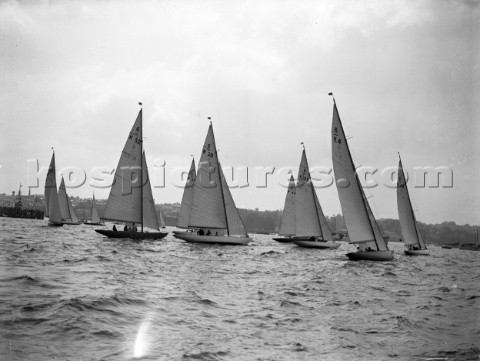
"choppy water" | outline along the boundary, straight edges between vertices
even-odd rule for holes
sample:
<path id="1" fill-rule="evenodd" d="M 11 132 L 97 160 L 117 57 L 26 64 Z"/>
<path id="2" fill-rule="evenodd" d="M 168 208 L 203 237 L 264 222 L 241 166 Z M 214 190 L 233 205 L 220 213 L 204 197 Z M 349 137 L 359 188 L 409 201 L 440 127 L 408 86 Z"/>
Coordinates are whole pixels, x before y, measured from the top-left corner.
<path id="1" fill-rule="evenodd" d="M 109 240 L 97 234 L 88 225 L 48 228 L 45 221 L 11 219 L 1 218 L 0 226 L 0 360 L 131 360 L 137 357 L 146 360 L 457 360 L 479 360 L 480 351 L 480 253 L 455 249 L 447 250 L 432 246 L 430 256 L 413 258 L 402 256 L 402 244 L 390 244 L 397 254 L 394 262 L 381 263 L 348 261 L 344 254 L 354 246 L 343 244 L 338 250 L 326 251 L 303 249 L 291 244 L 279 244 L 266 235 L 255 235 L 252 244 L 245 247 L 192 245 L 176 239 L 171 235 L 161 241 L 134 242 Z"/>

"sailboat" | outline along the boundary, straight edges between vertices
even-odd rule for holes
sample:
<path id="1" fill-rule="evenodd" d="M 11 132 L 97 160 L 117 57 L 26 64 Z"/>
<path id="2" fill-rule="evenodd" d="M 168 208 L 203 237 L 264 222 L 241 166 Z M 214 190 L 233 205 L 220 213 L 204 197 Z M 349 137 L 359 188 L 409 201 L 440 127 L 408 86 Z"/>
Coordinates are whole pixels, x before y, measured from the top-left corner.
<path id="1" fill-rule="evenodd" d="M 161 206 L 158 212 L 158 219 L 160 228 L 165 229 L 166 227 L 166 226 L 163 215 L 162 210 Z"/>
<path id="2" fill-rule="evenodd" d="M 192 205 L 194 185 L 196 178 L 196 174 L 195 161 L 193 157 L 191 164 L 190 170 L 189 170 L 183 193 L 179 215 L 177 219 L 177 227 L 182 229 L 187 229 L 186 231 L 182 231 L 174 230 L 172 233 L 175 235 L 182 233 L 189 232 L 189 233 L 193 231 L 192 229 L 188 229 L 188 224 L 190 216 Z"/>
<path id="3" fill-rule="evenodd" d="M 282 237 L 274 237 L 273 240 L 280 242 L 292 242 L 292 236 L 295 235 L 295 191 L 296 193 L 295 181 L 292 174 L 290 178 L 288 187 L 283 211 L 278 234 Z"/>
<path id="4" fill-rule="evenodd" d="M 196 178 L 193 187 L 192 203 L 187 228 L 199 230 L 196 232 L 181 232 L 174 234 L 178 238 L 188 242 L 221 244 L 240 245 L 246 245 L 252 240 L 247 233 L 233 199 L 225 179 L 218 157 L 213 130 L 211 122 L 208 131 L 203 148 Z"/>
<path id="5" fill-rule="evenodd" d="M 334 172 L 336 180 L 336 185 L 344 218 L 350 239 L 350 243 L 358 245 L 357 252 L 348 253 L 347 257 L 352 260 L 388 261 L 393 259 L 393 251 L 389 250 L 387 244 L 382 235 L 379 227 L 374 217 L 358 177 L 351 155 L 337 107 L 334 98 L 334 103 L 332 125 L 332 155 Z"/>
<path id="6" fill-rule="evenodd" d="M 93 197 L 91 209 L 91 216 L 90 220 L 84 221 L 83 224 L 88 225 L 94 226 L 101 225 L 103 224 L 98 214 L 98 212 L 96 208 L 95 196 L 93 193 Z"/>
<path id="7" fill-rule="evenodd" d="M 162 232 L 158 232 L 159 225 L 152 193 L 145 156 L 143 151 L 142 124 L 142 108 L 139 113 L 126 141 L 116 169 L 114 179 L 107 202 L 105 213 L 103 219 L 108 220 L 126 223 L 124 230 L 116 230 L 116 226 L 111 230 L 96 229 L 96 232 L 111 238 L 150 239 L 161 239 L 169 233 Z M 143 227 L 150 228 L 155 231 L 149 232 L 145 232 Z M 137 224 L 140 225 L 140 231 L 137 232 Z M 130 224 L 130 230 L 126 227 Z"/>
<path id="8" fill-rule="evenodd" d="M 304 147 L 298 173 L 295 198 L 295 234 L 292 238 L 293 243 L 302 247 L 326 249 L 335 249 L 339 247 L 340 243 L 334 242 L 332 234 L 328 226 L 327 222 L 320 205 L 312 182 L 305 150 Z"/>
<path id="9" fill-rule="evenodd" d="M 399 154 L 398 176 L 397 183 L 397 204 L 399 217 L 405 248 L 405 255 L 428 255 L 429 251 L 426 246 L 422 236 L 419 230 L 415 215 L 413 211 L 407 186 L 407 182 L 404 173 L 401 159 Z"/>
<path id="10" fill-rule="evenodd" d="M 77 225 L 81 224 L 74 210 L 70 200 L 67 193 L 63 176 L 62 178 L 58 193 L 59 202 L 62 221 L 63 225 Z"/>
<path id="11" fill-rule="evenodd" d="M 45 215 L 49 217 L 48 226 L 63 226 L 58 195 L 57 190 L 56 182 L 55 159 L 55 153 L 53 152 L 45 183 L 45 200 L 46 208 Z"/>

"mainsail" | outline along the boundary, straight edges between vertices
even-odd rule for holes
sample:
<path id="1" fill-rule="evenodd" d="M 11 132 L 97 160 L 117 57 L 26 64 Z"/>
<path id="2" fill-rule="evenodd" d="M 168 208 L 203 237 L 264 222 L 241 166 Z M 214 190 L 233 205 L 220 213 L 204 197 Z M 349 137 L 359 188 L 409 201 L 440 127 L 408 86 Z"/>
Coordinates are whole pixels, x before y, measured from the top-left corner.
<path id="1" fill-rule="evenodd" d="M 52 156 L 47 175 L 45 183 L 45 206 L 46 204 L 45 216 L 49 217 L 50 201 L 50 197 L 53 190 L 56 192 L 56 186 L 55 165 L 55 153 L 53 153 Z"/>
<path id="2" fill-rule="evenodd" d="M 193 191 L 192 206 L 188 226 L 194 228 L 210 228 L 227 229 L 227 224 L 225 206 L 220 176 L 219 165 L 214 135 L 212 125 L 210 124 L 203 148 L 198 168 L 197 176 L 194 184 Z"/>
<path id="3" fill-rule="evenodd" d="M 302 237 L 313 236 L 322 237 L 322 231 L 319 220 L 317 208 L 315 203 L 314 188 L 312 183 L 305 151 L 304 149 L 303 151 L 298 173 L 295 198 L 296 206 L 296 230 L 295 235 L 298 237 Z"/>
<path id="4" fill-rule="evenodd" d="M 196 177 L 193 188 L 192 204 L 188 227 L 197 228 L 225 229 L 227 236 L 235 235 L 248 236 L 229 189 L 219 162 L 212 125 L 210 124 L 203 148 Z"/>
<path id="5" fill-rule="evenodd" d="M 192 206 L 194 185 L 195 183 L 196 177 L 195 162 L 193 158 L 192 161 L 187 180 L 185 185 L 184 192 L 182 198 L 180 212 L 177 222 L 177 227 L 182 228 L 188 228 L 188 225 Z"/>
<path id="6" fill-rule="evenodd" d="M 143 190 L 143 226 L 149 228 L 157 230 L 159 229 L 159 224 L 151 187 L 145 155 L 145 152 L 143 152 L 143 181 L 144 185 Z"/>
<path id="7" fill-rule="evenodd" d="M 45 184 L 45 188 L 46 210 L 49 217 L 49 223 L 60 223 L 62 219 L 57 191 L 55 169 L 55 154 L 53 153 L 51 161 L 47 175 Z"/>
<path id="8" fill-rule="evenodd" d="M 291 175 L 285 200 L 285 202 L 279 229 L 279 235 L 290 236 L 294 235 L 296 230 L 295 223 L 296 212 L 295 205 L 295 192 L 296 194 L 295 181 L 292 174 Z"/>
<path id="9" fill-rule="evenodd" d="M 407 182 L 404 173 L 401 159 L 399 159 L 397 186 L 397 203 L 399 218 L 403 239 L 405 245 L 419 245 L 421 249 L 426 248 L 417 224 L 415 214 L 414 214 L 407 186 Z"/>
<path id="10" fill-rule="evenodd" d="M 141 182 L 142 174 L 141 170 L 142 166 L 142 110 L 140 110 L 136 120 L 130 132 L 118 163 L 115 173 L 114 179 L 107 202 L 104 218 L 108 220 L 141 224 L 142 222 L 142 195 Z M 93 213 L 92 215 L 92 223 L 93 221 Z"/>
<path id="11" fill-rule="evenodd" d="M 386 243 L 382 236 L 376 221 L 371 210 L 360 183 L 351 155 L 339 114 L 335 103 L 334 102 L 332 125 L 332 155 L 336 184 L 343 213 L 351 243 L 364 243 L 364 245 L 378 250 L 388 250 Z"/>

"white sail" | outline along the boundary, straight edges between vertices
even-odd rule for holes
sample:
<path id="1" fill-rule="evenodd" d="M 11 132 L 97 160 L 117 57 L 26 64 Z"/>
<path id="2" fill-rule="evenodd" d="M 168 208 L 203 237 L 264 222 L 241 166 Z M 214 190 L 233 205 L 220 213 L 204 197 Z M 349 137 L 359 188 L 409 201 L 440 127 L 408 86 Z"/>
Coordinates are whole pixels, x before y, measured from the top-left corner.
<path id="1" fill-rule="evenodd" d="M 332 125 L 332 156 L 337 188 L 345 222 L 347 227 L 351 243 L 368 243 L 368 246 L 378 250 L 389 250 L 380 232 L 376 221 L 371 211 L 357 175 L 347 142 L 346 138 L 336 105 L 334 103 Z"/>
<path id="2" fill-rule="evenodd" d="M 100 218 L 98 214 L 98 212 L 95 205 L 95 197 L 93 193 L 92 207 L 91 214 L 91 222 L 94 223 L 100 223 Z"/>
<path id="3" fill-rule="evenodd" d="M 67 193 L 67 199 L 69 207 L 69 212 L 71 217 L 71 221 L 77 223 L 75 222 L 79 222 L 79 221 L 78 217 L 71 203 L 70 199 Z"/>
<path id="4" fill-rule="evenodd" d="M 61 217 L 63 220 L 70 221 L 71 219 L 68 197 L 66 191 L 65 185 L 63 177 L 62 178 L 61 183 L 58 192 L 58 197 L 60 208 Z"/>
<path id="5" fill-rule="evenodd" d="M 279 230 L 279 235 L 290 236 L 294 235 L 296 230 L 295 225 L 296 212 L 295 199 L 295 194 L 296 190 L 295 185 L 295 181 L 292 174 L 291 175 L 287 192 Z"/>
<path id="6" fill-rule="evenodd" d="M 210 124 L 203 148 L 198 168 L 197 176 L 194 184 L 191 213 L 189 218 L 188 227 L 197 228 L 213 228 L 226 229 L 227 225 L 226 214 L 220 177 L 219 165 L 214 135 L 212 125 Z"/>
<path id="7" fill-rule="evenodd" d="M 421 248 L 425 248 L 425 244 L 419 231 L 418 227 L 412 207 L 407 186 L 407 182 L 403 170 L 401 159 L 400 158 L 398 168 L 397 191 L 397 203 L 399 218 L 403 239 L 405 245 L 419 245 Z"/>
<path id="8" fill-rule="evenodd" d="M 139 224 L 142 222 L 142 211 L 141 207 L 142 199 L 141 193 L 142 143 L 142 110 L 140 110 L 136 120 L 130 132 L 118 163 L 115 173 L 114 179 L 106 206 L 104 218 L 109 220 L 127 222 L 133 222 Z M 92 223 L 93 221 L 93 213 L 92 215 Z"/>
<path id="9" fill-rule="evenodd" d="M 221 177 L 221 181 L 223 190 L 225 206 L 225 210 L 227 221 L 228 227 L 227 231 L 227 235 L 233 235 L 248 236 L 245 228 L 235 204 L 227 183 L 224 176 L 222 168 L 219 163 L 219 169 Z"/>
<path id="10" fill-rule="evenodd" d="M 47 206 L 47 210 L 49 218 L 49 223 L 61 223 L 62 219 L 59 202 L 56 183 L 55 158 L 55 154 L 53 154 L 50 165 L 46 180 L 45 187 L 45 197 Z"/>
<path id="11" fill-rule="evenodd" d="M 157 230 L 159 229 L 159 224 L 152 192 L 151 185 L 149 178 L 148 170 L 146 161 L 145 152 L 143 152 L 143 180 L 144 184 L 143 191 L 143 226 L 149 228 Z"/>
<path id="12" fill-rule="evenodd" d="M 163 215 L 162 210 L 162 208 L 160 208 L 159 212 L 158 210 L 158 215 L 159 223 L 161 228 L 165 228 L 166 226 Z"/>
<path id="13" fill-rule="evenodd" d="M 193 197 L 194 185 L 196 177 L 195 162 L 193 158 L 184 190 L 181 203 L 180 213 L 178 217 L 177 223 L 177 227 L 182 228 L 187 228 L 188 226 L 192 205 Z"/>
<path id="14" fill-rule="evenodd" d="M 322 236 L 322 232 L 318 216 L 317 208 L 315 203 L 314 190 L 312 183 L 305 151 L 303 150 L 299 168 L 296 188 L 295 201 L 296 207 L 295 226 L 296 230 L 295 235 L 299 237 L 315 236 L 320 237 Z"/>
<path id="15" fill-rule="evenodd" d="M 333 236 L 330 229 L 328 225 L 328 223 L 318 200 L 318 198 L 315 190 L 312 184 L 313 193 L 318 214 L 318 221 L 319 221 L 322 233 L 323 239 L 330 242 L 333 242 Z"/>
<path id="16" fill-rule="evenodd" d="M 45 216 L 47 217 L 49 216 L 50 200 L 50 195 L 54 189 L 56 193 L 56 185 L 55 164 L 55 153 L 53 153 L 46 178 L 45 185 L 45 205 L 46 207 L 45 212 Z"/>

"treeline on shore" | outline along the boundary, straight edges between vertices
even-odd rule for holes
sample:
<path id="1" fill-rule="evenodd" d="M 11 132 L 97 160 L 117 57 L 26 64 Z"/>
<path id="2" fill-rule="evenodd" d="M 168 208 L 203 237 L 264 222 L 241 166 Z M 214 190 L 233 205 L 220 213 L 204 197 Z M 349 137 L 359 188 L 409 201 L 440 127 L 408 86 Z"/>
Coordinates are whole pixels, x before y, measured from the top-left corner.
<path id="1" fill-rule="evenodd" d="M 458 225 L 454 222 L 444 222 L 440 224 L 427 224 L 419 222 L 420 231 L 427 243 L 440 245 L 447 244 L 474 244 L 476 240 L 477 225 Z M 265 211 L 246 209 L 239 209 L 240 214 L 246 228 L 249 233 L 258 233 L 271 234 L 277 232 L 282 214 L 281 210 L 273 211 Z M 384 234 L 392 241 L 397 241 L 402 240 L 400 224 L 398 219 L 379 219 L 378 223 Z M 176 226 L 177 219 L 180 208 L 179 202 L 174 204 L 165 204 L 161 206 L 166 224 L 170 226 Z M 334 217 L 326 217 L 332 231 L 339 231 L 337 222 L 334 220 L 342 215 L 338 215 Z"/>
<path id="2" fill-rule="evenodd" d="M 454 222 L 444 222 L 440 224 L 427 224 L 418 222 L 421 233 L 427 243 L 441 245 L 446 244 L 457 245 L 476 244 L 476 239 L 477 225 L 459 225 Z M 240 215 L 248 232 L 250 233 L 273 234 L 277 232 L 282 214 L 282 210 L 270 211 L 263 211 L 256 209 L 239 209 Z M 390 241 L 397 241 L 402 239 L 400 224 L 398 219 L 379 219 L 378 223 L 384 235 L 388 236 Z M 167 226 L 176 226 L 178 217 L 180 210 L 180 203 L 157 205 L 157 209 L 162 212 L 165 222 Z M 83 218 L 84 213 L 87 216 L 91 207 L 91 200 L 85 200 L 75 208 L 79 217 Z M 336 231 L 346 227 L 338 226 L 338 219 L 342 215 L 338 215 L 333 217 L 326 217 L 332 231 Z M 100 216 L 102 218 L 105 207 L 104 201 L 100 200 L 96 205 Z"/>

